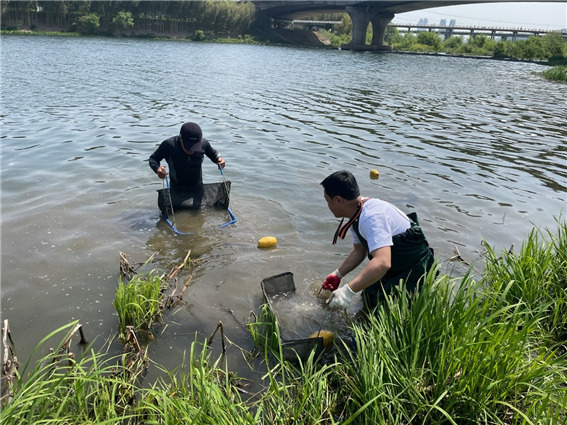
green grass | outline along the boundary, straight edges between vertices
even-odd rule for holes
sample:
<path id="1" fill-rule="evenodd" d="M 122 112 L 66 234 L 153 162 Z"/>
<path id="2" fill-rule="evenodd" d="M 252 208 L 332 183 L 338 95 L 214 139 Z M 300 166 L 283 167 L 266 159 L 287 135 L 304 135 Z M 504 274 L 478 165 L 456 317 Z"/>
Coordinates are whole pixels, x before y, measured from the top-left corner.
<path id="1" fill-rule="evenodd" d="M 130 281 L 125 283 L 120 279 L 113 304 L 118 314 L 119 322 L 119 329 L 122 336 L 125 335 L 128 327 L 132 327 L 134 331 L 143 330 L 149 330 L 151 327 L 162 314 L 163 306 L 163 296 L 162 292 L 166 286 L 164 279 L 154 270 L 145 275 L 135 275 Z"/>
<path id="2" fill-rule="evenodd" d="M 533 423 L 543 423 L 547 420 L 558 420 L 557 412 L 567 408 L 567 394 L 562 381 L 566 376 L 566 362 L 554 351 L 538 345 L 534 337 L 537 333 L 540 317 L 529 315 L 521 303 L 508 303 L 507 288 L 501 293 L 483 294 L 470 278 L 455 283 L 443 278 L 428 284 L 410 305 L 406 296 L 391 300 L 371 317 L 368 325 L 354 327 L 358 351 L 350 354 L 343 364 L 347 384 L 341 387 L 344 392 L 346 418 L 365 412 L 355 423 L 360 424 L 420 423 L 493 424 L 522 423 L 526 415 L 537 420 Z"/>
<path id="3" fill-rule="evenodd" d="M 512 250 L 498 255 L 489 248 L 487 254 L 484 280 L 483 285 L 486 291 L 505 294 L 508 303 L 520 303 L 523 310 L 530 317 L 537 318 L 539 338 L 551 344 L 564 342 L 567 337 L 567 224 L 558 221 L 558 226 L 555 234 L 537 229 L 533 229 L 517 254 Z"/>
<path id="4" fill-rule="evenodd" d="M 323 29 L 318 30 L 327 37 L 331 43 L 332 47 L 340 47 L 344 44 L 346 44 L 350 43 L 351 39 L 352 38 L 350 34 L 346 34 L 338 35 L 336 33 Z"/>
<path id="5" fill-rule="evenodd" d="M 567 67 L 565 66 L 556 66 L 541 73 L 546 80 L 554 81 L 567 82 Z"/>
<path id="6" fill-rule="evenodd" d="M 140 421 L 135 423 L 154 424 L 162 423 L 173 424 L 256 424 L 254 416 L 242 400 L 237 390 L 238 381 L 227 369 L 225 364 L 223 369 L 220 359 L 211 364 L 207 350 L 203 349 L 204 345 L 196 341 L 192 343 L 188 359 L 183 361 L 180 367 L 172 372 L 160 367 L 166 377 L 157 381 L 151 388 L 141 391 L 140 403 L 134 408 Z"/>
<path id="7" fill-rule="evenodd" d="M 224 357 L 212 361 L 206 342 L 193 341 L 188 355 L 177 369 L 170 371 L 157 364 L 153 364 L 163 375 L 154 383 L 140 384 L 140 375 L 131 373 L 122 366 L 122 358 L 88 351 L 77 359 L 48 355 L 33 367 L 27 364 L 13 384 L 14 397 L 8 404 L 6 399 L 0 417 L 5 425 L 25 423 L 64 424 L 327 424 L 497 424 L 501 425 L 562 424 L 567 422 L 567 360 L 564 346 L 567 317 L 567 224 L 559 219 L 557 231 L 533 230 L 517 254 L 507 251 L 498 255 L 488 247 L 483 277 L 477 282 L 469 275 L 458 279 L 430 274 L 420 294 L 410 296 L 403 291 L 391 298 L 365 321 L 351 324 L 355 347 L 339 342 L 333 353 L 318 358 L 313 351 L 309 357 L 292 363 L 283 360 L 278 321 L 265 305 L 258 316 L 252 315 L 248 327 L 256 348 L 255 352 L 265 369 L 260 392 L 243 399 L 239 390 L 242 381 L 231 372 Z M 68 330 L 63 328 L 48 337 Z"/>
<path id="8" fill-rule="evenodd" d="M 80 34 L 76 32 L 70 32 L 48 31 L 42 31 L 32 30 L 34 31 L 26 30 L 1 30 L 0 33 L 2 35 L 15 35 L 38 36 L 53 36 L 74 37 L 78 37 Z"/>
<path id="9" fill-rule="evenodd" d="M 267 304 L 263 304 L 260 309 L 260 314 L 258 318 L 254 313 L 250 316 L 247 327 L 251 335 L 256 350 L 264 351 L 265 350 L 279 352 L 280 346 L 280 337 L 278 324 L 275 316 Z"/>
<path id="10" fill-rule="evenodd" d="M 80 424 L 103 423 L 110 418 L 116 421 L 125 420 L 130 416 L 127 411 L 134 390 L 132 385 L 124 379 L 116 365 L 118 358 L 105 359 L 103 354 L 89 351 L 77 361 L 61 351 L 61 343 L 54 352 L 43 357 L 33 365 L 28 362 L 20 375 L 18 375 L 13 387 L 14 395 L 10 403 L 3 405 L 1 419 L 2 425 L 33 424 Z M 58 334 L 68 331 L 74 327 L 76 323 L 72 323 L 55 331 L 38 344 L 35 351 L 44 350 L 47 341 Z"/>
<path id="11" fill-rule="evenodd" d="M 265 43 L 258 40 L 254 37 L 247 34 L 243 36 L 231 37 L 216 37 L 212 38 L 213 43 L 214 42 L 228 44 L 251 44 L 260 45 Z"/>

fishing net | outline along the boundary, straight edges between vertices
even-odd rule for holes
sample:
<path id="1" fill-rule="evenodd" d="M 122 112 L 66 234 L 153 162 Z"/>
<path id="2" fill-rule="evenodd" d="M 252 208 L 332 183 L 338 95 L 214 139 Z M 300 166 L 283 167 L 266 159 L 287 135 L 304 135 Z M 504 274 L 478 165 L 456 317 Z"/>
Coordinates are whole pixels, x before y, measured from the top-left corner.
<path id="1" fill-rule="evenodd" d="M 280 295 L 288 293 L 295 292 L 295 285 L 293 277 L 293 273 L 287 272 L 273 276 L 263 279 L 261 283 L 263 292 L 266 299 L 270 305 L 270 297 L 276 295 Z"/>
<path id="2" fill-rule="evenodd" d="M 174 211 L 197 209 L 204 207 L 229 208 L 229 196 L 231 185 L 230 181 L 214 183 L 204 184 L 200 190 L 169 189 L 158 189 L 158 208 L 167 216 L 171 216 L 171 205 Z"/>
<path id="3" fill-rule="evenodd" d="M 282 352 L 284 359 L 288 361 L 292 361 L 304 360 L 310 355 L 313 350 L 316 350 L 316 355 L 320 354 L 323 350 L 323 338 L 292 339 L 290 336 L 286 335 L 286 329 L 280 329 Z M 274 301 L 279 298 L 286 297 L 295 293 L 295 285 L 292 272 L 287 272 L 266 278 L 261 281 L 261 285 L 264 297 L 272 312 L 277 316 L 277 312 L 274 308 Z"/>

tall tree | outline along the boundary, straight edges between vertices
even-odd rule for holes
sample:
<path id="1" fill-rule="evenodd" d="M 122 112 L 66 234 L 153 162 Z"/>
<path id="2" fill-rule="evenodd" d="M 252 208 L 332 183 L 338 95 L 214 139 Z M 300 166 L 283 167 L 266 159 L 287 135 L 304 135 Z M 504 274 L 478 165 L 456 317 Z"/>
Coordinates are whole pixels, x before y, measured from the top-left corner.
<path id="1" fill-rule="evenodd" d="M 63 0 L 58 0 L 56 1 L 43 1 L 39 2 L 40 7 L 42 8 L 45 13 L 45 24 L 49 27 L 56 27 L 57 29 L 61 29 L 65 28 L 66 20 L 66 16 L 68 12 L 68 3 Z"/>

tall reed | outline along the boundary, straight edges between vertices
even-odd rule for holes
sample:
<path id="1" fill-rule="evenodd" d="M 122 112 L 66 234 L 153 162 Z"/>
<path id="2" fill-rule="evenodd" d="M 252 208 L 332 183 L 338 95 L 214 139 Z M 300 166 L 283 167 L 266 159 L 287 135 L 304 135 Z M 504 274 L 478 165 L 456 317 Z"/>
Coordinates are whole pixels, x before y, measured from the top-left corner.
<path id="1" fill-rule="evenodd" d="M 342 388 L 346 423 L 367 424 L 398 424 L 413 423 L 458 424 L 563 423 L 567 418 L 566 362 L 555 351 L 537 343 L 541 317 L 530 312 L 521 301 L 509 302 L 512 283 L 499 291 L 485 291 L 468 276 L 461 280 L 452 281 L 447 276 L 436 280 L 430 274 L 422 291 L 414 299 L 404 292 L 378 308 L 366 324 L 353 327 L 357 350 L 345 353 L 342 366 L 345 384 Z"/>
<path id="2" fill-rule="evenodd" d="M 141 390 L 140 401 L 136 407 L 139 423 L 150 424 L 245 424 L 252 425 L 258 422 L 246 404 L 242 400 L 237 390 L 238 380 L 228 369 L 226 362 L 221 366 L 221 358 L 212 363 L 205 344 L 193 341 L 188 359 L 184 359 L 181 365 L 171 372 L 160 366 L 156 366 L 164 372 L 164 378 L 160 378 L 151 388 Z"/>
<path id="3" fill-rule="evenodd" d="M 567 338 L 567 221 L 557 220 L 557 231 L 533 229 L 517 254 L 512 250 L 498 255 L 488 246 L 483 286 L 486 291 L 501 293 L 507 288 L 506 296 L 509 303 L 521 303 L 523 308 L 529 315 L 539 318 L 539 324 L 541 328 L 540 339 L 550 339 L 552 343 L 563 343 Z"/>
<path id="4" fill-rule="evenodd" d="M 310 353 L 306 358 L 296 357 L 293 362 L 284 360 L 284 356 L 278 320 L 267 305 L 263 305 L 259 319 L 249 323 L 249 327 L 257 346 L 258 353 L 263 354 L 267 371 L 264 378 L 267 382 L 265 391 L 263 391 L 260 400 L 252 407 L 262 414 L 257 418 L 259 424 L 312 424 L 333 423 L 333 414 L 338 404 L 334 381 L 338 380 L 336 362 L 321 363 L 315 343 Z M 302 355 L 305 350 L 301 349 Z"/>
<path id="5" fill-rule="evenodd" d="M 118 367 L 119 357 L 107 357 L 102 353 L 98 353 L 88 350 L 76 360 L 71 356 L 61 353 L 63 347 L 60 343 L 53 352 L 44 356 L 34 364 L 27 363 L 14 384 L 14 395 L 9 404 L 3 406 L 0 417 L 2 425 L 39 424 L 103 424 L 111 418 L 113 422 L 126 421 L 134 416 L 129 410 L 135 387 L 123 378 Z M 51 333 L 38 344 L 35 351 L 42 350 L 49 339 L 74 327 L 76 323 L 71 323 Z"/>

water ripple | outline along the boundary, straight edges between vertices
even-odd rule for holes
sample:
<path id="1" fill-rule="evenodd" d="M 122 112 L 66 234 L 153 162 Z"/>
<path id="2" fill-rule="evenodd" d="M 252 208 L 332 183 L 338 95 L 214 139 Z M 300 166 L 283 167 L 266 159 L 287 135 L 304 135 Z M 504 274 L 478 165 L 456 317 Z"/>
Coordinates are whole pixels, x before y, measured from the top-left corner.
<path id="1" fill-rule="evenodd" d="M 183 258 L 189 248 L 200 262 L 195 283 L 178 321 L 198 330 L 218 320 L 220 300 L 245 317 L 256 302 L 261 278 L 291 270 L 306 287 L 332 271 L 349 248 L 346 241 L 336 246 L 329 244 L 337 223 L 325 206 L 319 182 L 331 172 L 344 167 L 354 172 L 365 195 L 388 199 L 406 211 L 417 210 L 430 241 L 442 261 L 450 258 L 456 245 L 467 260 L 481 259 L 481 239 L 504 249 L 521 242 L 533 225 L 550 226 L 567 204 L 567 169 L 566 86 L 549 83 L 533 73 L 538 65 L 465 59 L 377 54 L 338 51 L 182 42 L 13 36 L 2 38 L 2 171 L 2 277 L 3 309 L 16 319 L 11 330 L 24 329 L 31 346 L 71 316 L 97 325 L 110 334 L 115 328 L 112 318 L 111 302 L 118 278 L 117 253 L 123 250 L 143 261 L 150 255 L 169 264 Z M 161 141 L 177 133 L 181 122 L 195 120 L 228 163 L 224 174 L 233 184 L 231 207 L 238 217 L 238 224 L 220 231 L 206 216 L 194 218 L 203 228 L 191 239 L 177 238 L 159 218 L 156 192 L 163 184 L 148 167 L 147 159 Z M 257 238 L 270 234 L 278 237 L 278 249 L 267 252 L 256 249 Z M 27 309 L 17 308 L 22 299 L 29 301 L 42 323 L 29 331 Z M 204 181 L 218 181 L 222 178 L 213 163 L 204 163 Z M 380 169 L 379 181 L 367 178 L 370 168 Z"/>

